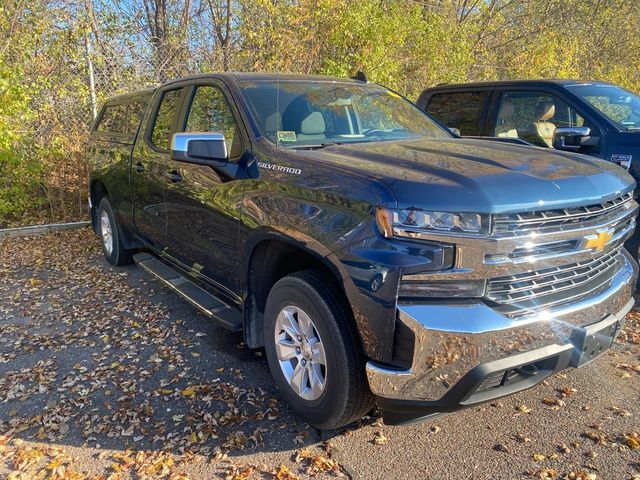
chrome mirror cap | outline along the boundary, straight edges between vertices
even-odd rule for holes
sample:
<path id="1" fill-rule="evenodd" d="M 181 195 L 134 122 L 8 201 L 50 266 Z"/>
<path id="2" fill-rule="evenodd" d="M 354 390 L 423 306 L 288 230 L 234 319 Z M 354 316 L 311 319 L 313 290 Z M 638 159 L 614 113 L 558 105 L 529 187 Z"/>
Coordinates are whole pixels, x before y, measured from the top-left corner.
<path id="1" fill-rule="evenodd" d="M 228 158 L 228 154 L 224 135 L 217 133 L 190 133 L 177 133 L 173 135 L 171 145 L 171 156 L 172 160 L 195 163 L 205 163 L 208 161 L 226 161 Z"/>

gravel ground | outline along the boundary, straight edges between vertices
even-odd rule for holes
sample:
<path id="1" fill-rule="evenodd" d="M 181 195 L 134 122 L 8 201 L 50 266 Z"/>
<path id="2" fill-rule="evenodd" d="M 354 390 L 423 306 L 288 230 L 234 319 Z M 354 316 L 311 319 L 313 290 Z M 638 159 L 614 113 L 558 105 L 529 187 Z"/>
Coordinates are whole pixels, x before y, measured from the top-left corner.
<path id="1" fill-rule="evenodd" d="M 245 349 L 241 335 L 225 332 L 137 267 L 111 268 L 102 257 L 97 240 L 88 229 L 44 236 L 0 240 L 0 477 L 14 479 L 133 479 L 144 478 L 191 479 L 333 478 L 376 479 L 479 479 L 492 478 L 640 479 L 640 311 L 629 314 L 626 328 L 613 350 L 583 369 L 566 371 L 528 391 L 431 422 L 408 427 L 385 427 L 375 415 L 341 431 L 320 432 L 298 419 L 278 399 L 262 352 Z"/>

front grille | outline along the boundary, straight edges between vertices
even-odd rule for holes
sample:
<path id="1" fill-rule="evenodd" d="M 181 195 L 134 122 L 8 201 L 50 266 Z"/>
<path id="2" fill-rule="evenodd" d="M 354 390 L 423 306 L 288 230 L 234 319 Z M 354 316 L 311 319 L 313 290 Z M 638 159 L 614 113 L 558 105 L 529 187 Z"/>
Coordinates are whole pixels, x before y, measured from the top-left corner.
<path id="1" fill-rule="evenodd" d="M 511 254 L 485 255 L 485 259 L 489 264 L 495 256 L 500 259 L 505 258 L 505 257 L 513 261 L 522 260 L 545 256 L 551 256 L 555 254 L 561 254 L 573 251 L 578 247 L 580 240 L 576 239 L 568 240 L 543 244 L 537 246 L 533 248 L 525 247 L 517 247 Z"/>
<path id="2" fill-rule="evenodd" d="M 577 301 L 607 288 L 616 272 L 622 267 L 624 261 L 619 247 L 609 253 L 581 262 L 529 272 L 489 279 L 486 298 L 496 304 L 496 309 L 505 315 L 514 316 L 519 316 Z"/>
<path id="3" fill-rule="evenodd" d="M 633 207 L 632 192 L 603 203 L 572 208 L 538 211 L 521 213 L 497 214 L 493 216 L 493 234 L 520 234 L 541 233 L 549 231 L 560 231 L 568 227 L 576 226 L 581 227 L 590 225 L 597 222 L 601 222 L 604 217 L 612 217 Z"/>

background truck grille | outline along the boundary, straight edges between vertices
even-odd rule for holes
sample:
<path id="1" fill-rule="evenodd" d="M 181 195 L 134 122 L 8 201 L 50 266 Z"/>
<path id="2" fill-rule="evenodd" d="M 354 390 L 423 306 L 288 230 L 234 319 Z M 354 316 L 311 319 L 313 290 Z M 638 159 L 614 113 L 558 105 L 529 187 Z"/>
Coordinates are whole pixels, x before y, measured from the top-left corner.
<path id="1" fill-rule="evenodd" d="M 489 280 L 486 298 L 499 305 L 495 308 L 502 313 L 511 316 L 521 316 L 564 304 L 571 303 L 598 292 L 607 288 L 616 272 L 622 267 L 624 261 L 620 249 L 620 247 L 612 251 L 586 261 L 507 276 L 493 278 Z"/>
<path id="2" fill-rule="evenodd" d="M 493 216 L 493 234 L 528 234 L 534 232 L 540 233 L 551 230 L 561 230 L 565 227 L 590 225 L 595 222 L 601 222 L 604 216 L 613 216 L 618 213 L 622 213 L 632 207 L 632 192 L 600 204 L 572 208 L 507 214 L 498 214 Z"/>

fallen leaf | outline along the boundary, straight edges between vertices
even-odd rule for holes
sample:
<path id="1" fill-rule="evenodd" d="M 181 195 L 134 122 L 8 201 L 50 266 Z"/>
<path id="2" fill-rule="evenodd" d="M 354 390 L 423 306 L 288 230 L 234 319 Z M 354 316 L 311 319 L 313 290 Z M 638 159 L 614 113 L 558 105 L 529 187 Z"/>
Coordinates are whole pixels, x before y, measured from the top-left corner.
<path id="1" fill-rule="evenodd" d="M 634 450 L 638 448 L 640 448 L 640 435 L 635 432 L 631 432 L 624 435 L 625 442 L 630 449 Z"/>
<path id="2" fill-rule="evenodd" d="M 511 453 L 507 446 L 505 444 L 499 443 L 501 444 L 495 444 L 493 448 L 494 450 L 506 453 Z"/>
<path id="3" fill-rule="evenodd" d="M 298 477 L 292 474 L 286 466 L 282 465 L 281 464 L 275 475 L 276 480 L 298 480 Z"/>
<path id="4" fill-rule="evenodd" d="M 311 451 L 307 449 L 300 449 L 296 454 L 294 461 L 297 463 L 304 459 L 310 458 L 314 457 Z"/>
<path id="5" fill-rule="evenodd" d="M 550 397 L 548 397 L 543 399 L 543 403 L 546 405 L 554 407 L 553 409 L 557 409 L 561 407 L 566 405 L 565 402 L 559 399 Z"/>
<path id="6" fill-rule="evenodd" d="M 585 432 L 583 435 L 598 444 L 605 444 L 607 441 L 607 437 L 603 434 L 601 434 L 593 432 Z"/>
<path id="7" fill-rule="evenodd" d="M 597 478 L 596 474 L 594 473 L 588 473 L 585 471 L 570 471 L 564 478 L 567 480 L 596 480 Z"/>
<path id="8" fill-rule="evenodd" d="M 527 413 L 531 413 L 532 410 L 528 407 L 525 405 L 523 404 L 516 407 L 516 410 L 522 413 L 529 414 Z"/>
<path id="9" fill-rule="evenodd" d="M 185 389 L 180 392 L 183 396 L 188 397 L 190 397 L 194 395 L 195 393 L 195 388 L 192 386 Z"/>
<path id="10" fill-rule="evenodd" d="M 558 474 L 556 469 L 552 468 L 544 468 L 535 472 L 535 476 L 542 480 L 554 480 L 558 478 Z"/>
<path id="11" fill-rule="evenodd" d="M 381 433 L 383 432 L 376 432 L 374 436 L 373 443 L 376 445 L 383 445 L 388 443 L 388 438 Z"/>
<path id="12" fill-rule="evenodd" d="M 558 390 L 562 397 L 568 397 L 577 392 L 577 389 L 570 387 L 569 387 L 566 386 L 559 389 Z"/>

